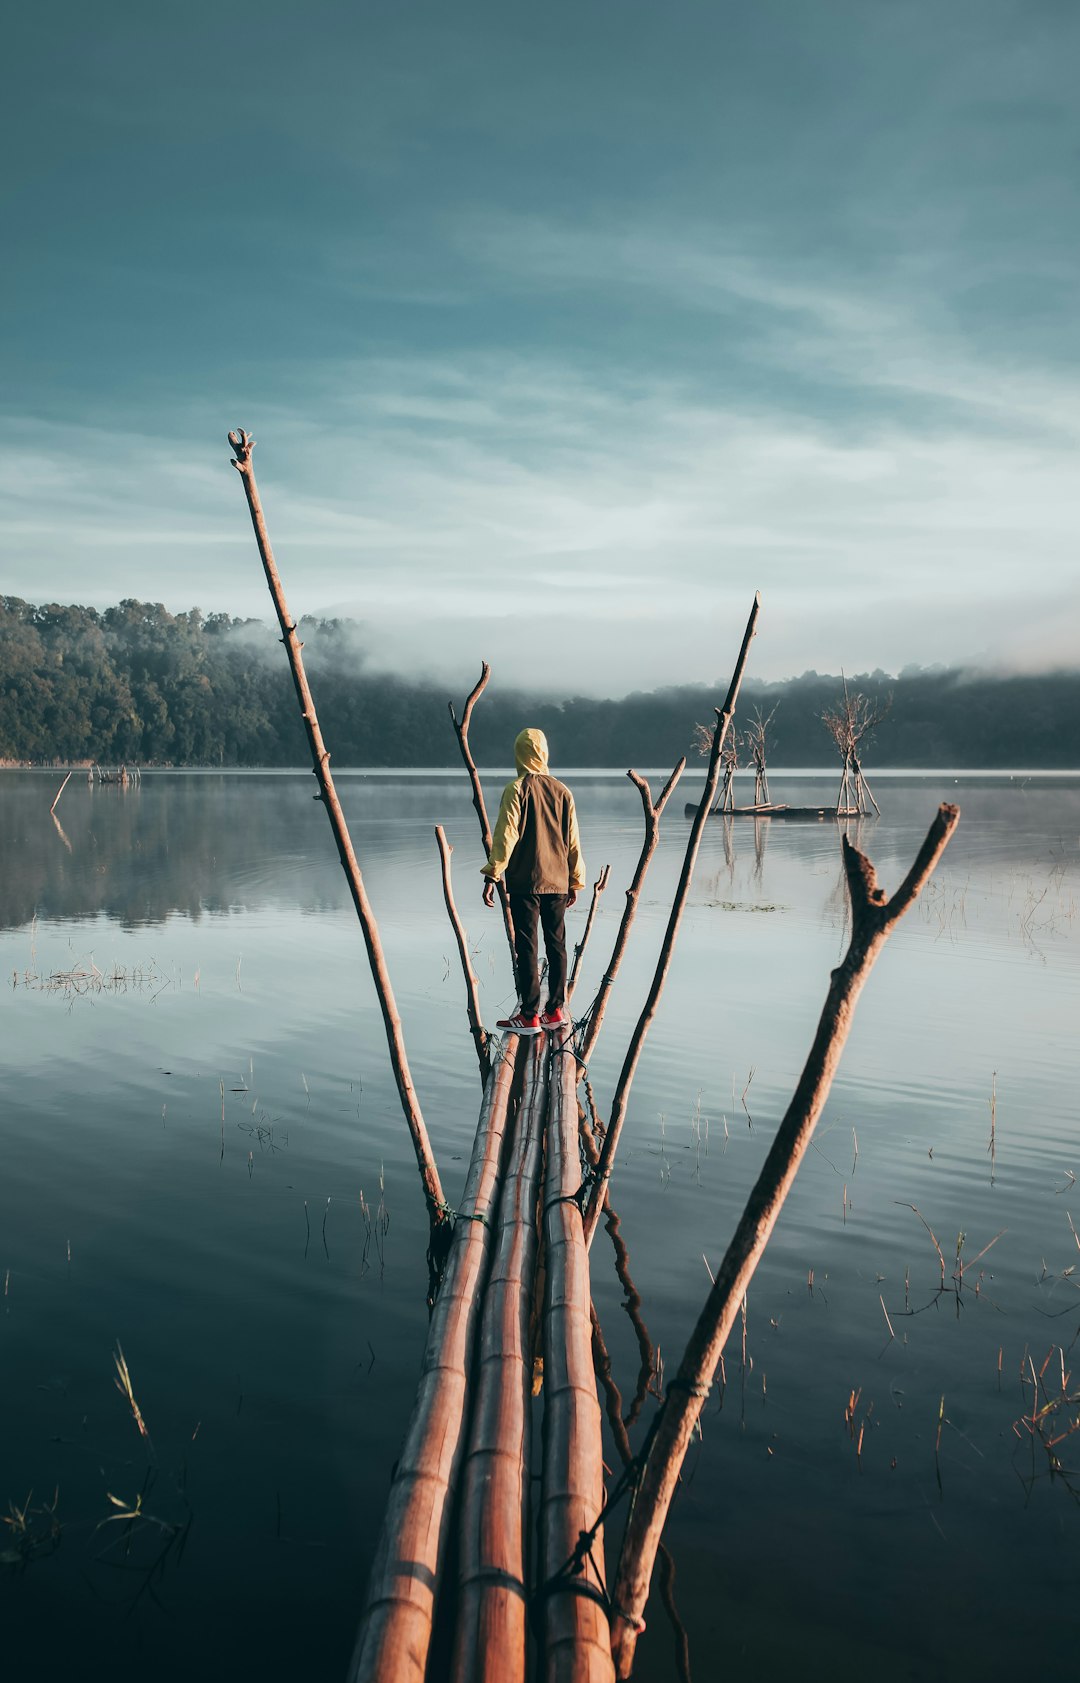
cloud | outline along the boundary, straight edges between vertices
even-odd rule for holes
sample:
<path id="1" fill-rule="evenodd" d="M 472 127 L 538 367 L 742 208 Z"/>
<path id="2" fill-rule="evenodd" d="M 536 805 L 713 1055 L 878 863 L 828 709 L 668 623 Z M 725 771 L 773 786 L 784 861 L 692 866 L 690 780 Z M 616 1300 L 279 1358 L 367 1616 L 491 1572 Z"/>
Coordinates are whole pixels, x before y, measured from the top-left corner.
<path id="1" fill-rule="evenodd" d="M 348 610 L 375 627 L 382 660 L 472 668 L 480 634 L 511 639 L 513 623 L 539 616 L 544 634 L 519 638 L 513 658 L 527 682 L 617 690 L 718 674 L 721 645 L 761 586 L 767 611 L 755 658 L 760 673 L 945 660 L 1060 658 L 1062 616 L 1076 604 L 1074 467 L 1080 411 L 1077 375 L 999 336 L 979 343 L 959 324 L 965 277 L 944 259 L 860 285 L 835 262 L 784 259 L 742 239 L 657 220 L 574 222 L 487 214 L 463 221 L 457 237 L 462 270 L 493 298 L 560 299 L 568 321 L 597 307 L 633 318 L 644 336 L 630 351 L 598 332 L 590 343 L 458 344 L 303 363 L 302 375 L 271 360 L 238 382 L 234 371 L 194 402 L 178 386 L 158 432 L 11 416 L 1 421 L 0 524 L 8 543 L 7 590 L 36 599 L 44 593 L 103 604 L 129 594 L 253 615 L 268 611 L 247 517 L 222 436 L 228 423 L 250 425 L 261 442 L 255 458 L 276 551 L 295 611 Z"/>

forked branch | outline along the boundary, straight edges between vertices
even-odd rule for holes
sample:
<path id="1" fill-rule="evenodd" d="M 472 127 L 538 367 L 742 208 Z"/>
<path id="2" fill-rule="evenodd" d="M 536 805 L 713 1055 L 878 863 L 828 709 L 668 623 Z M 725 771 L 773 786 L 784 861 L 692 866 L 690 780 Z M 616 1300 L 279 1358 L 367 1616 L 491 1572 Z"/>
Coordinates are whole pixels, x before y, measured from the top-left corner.
<path id="1" fill-rule="evenodd" d="M 461 755 L 470 780 L 472 799 L 480 827 L 485 856 L 490 855 L 492 836 L 481 781 L 470 748 L 468 735 L 473 709 L 489 682 L 491 667 L 485 660 L 482 664 L 480 678 L 466 699 L 459 723 L 453 702 L 448 702 L 448 709 Z M 505 931 L 513 965 L 515 958 L 514 931 L 507 890 L 504 881 L 500 879 L 496 886 L 503 917 Z"/>
<path id="2" fill-rule="evenodd" d="M 618 1678 L 629 1678 L 656 1552 L 687 1448 L 728 1337 L 752 1277 L 800 1165 L 829 1092 L 850 1027 L 859 993 L 888 935 L 924 887 L 958 822 L 959 809 L 942 805 L 907 876 L 889 900 L 878 885 L 873 864 L 844 838 L 841 843 L 852 912 L 852 932 L 845 958 L 832 973 L 829 990 L 805 1067 L 690 1339 L 675 1379 L 668 1386 L 658 1425 L 647 1450 L 638 1491 L 627 1522 L 614 1593 L 612 1643 Z"/>
<path id="3" fill-rule="evenodd" d="M 488 1036 L 482 1025 L 479 1003 L 478 980 L 471 963 L 466 933 L 457 910 L 452 885 L 450 859 L 453 849 L 447 840 L 442 825 L 436 825 L 435 832 L 440 855 L 444 899 L 456 940 L 466 988 L 468 1022 L 478 1059 L 482 1084 L 486 1085 L 490 1067 Z"/>
<path id="4" fill-rule="evenodd" d="M 609 997 L 625 952 L 646 874 L 658 843 L 660 817 L 686 764 L 684 756 L 674 768 L 658 799 L 654 804 L 649 783 L 634 770 L 628 770 L 627 775 L 639 791 L 645 815 L 645 837 L 631 884 L 626 893 L 626 903 L 609 962 L 591 1009 L 580 1056 L 583 1063 L 587 1064 L 600 1031 Z"/>

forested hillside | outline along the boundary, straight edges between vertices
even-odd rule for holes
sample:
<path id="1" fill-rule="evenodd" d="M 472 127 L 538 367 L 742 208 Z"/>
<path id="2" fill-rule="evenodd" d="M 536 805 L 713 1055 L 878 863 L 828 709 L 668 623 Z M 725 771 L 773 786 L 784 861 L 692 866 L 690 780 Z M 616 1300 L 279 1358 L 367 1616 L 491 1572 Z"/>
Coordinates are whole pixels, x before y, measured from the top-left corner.
<path id="1" fill-rule="evenodd" d="M 261 622 L 192 610 L 174 615 L 158 604 L 127 600 L 102 612 L 81 606 L 36 605 L 0 596 L 0 760 L 231 766 L 304 764 L 308 756 L 285 658 L 274 633 Z M 1011 677 L 937 670 L 848 676 L 852 688 L 892 704 L 865 754 L 867 766 L 1080 768 L 1080 672 Z M 526 696 L 509 688 L 498 670 L 475 716 L 471 741 L 480 764 L 506 766 L 513 737 L 524 722 L 546 729 L 560 766 L 668 765 L 690 748 L 695 721 L 709 719 L 721 693 L 699 685 L 635 693 L 618 700 Z M 446 713 L 447 689 L 365 670 L 358 627 L 334 620 L 302 626 L 309 676 L 335 765 L 408 766 L 454 764 L 457 750 Z M 820 716 L 840 695 L 841 678 L 811 672 L 783 683 L 745 687 L 742 713 L 776 707 L 769 758 L 777 765 L 828 765 L 834 752 Z M 459 705 L 477 675 L 478 665 L 461 676 Z"/>

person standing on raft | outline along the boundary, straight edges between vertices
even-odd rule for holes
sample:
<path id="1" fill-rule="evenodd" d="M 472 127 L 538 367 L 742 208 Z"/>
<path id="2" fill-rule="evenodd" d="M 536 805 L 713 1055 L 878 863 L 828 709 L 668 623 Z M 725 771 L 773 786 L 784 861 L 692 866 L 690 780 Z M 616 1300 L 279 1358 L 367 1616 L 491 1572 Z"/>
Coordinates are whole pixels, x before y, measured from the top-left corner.
<path id="1" fill-rule="evenodd" d="M 548 741 L 541 730 L 529 727 L 518 734 L 513 747 L 518 775 L 504 787 L 489 856 L 483 868 L 485 906 L 494 907 L 496 884 L 504 878 L 514 926 L 520 1010 L 495 1025 L 522 1035 L 536 1035 L 543 1029 L 554 1030 L 569 1023 L 565 1007 L 567 968 L 564 917 L 586 882 L 573 794 L 548 771 Z M 543 934 L 548 967 L 546 1004 L 541 1016 L 538 965 L 538 920 Z"/>

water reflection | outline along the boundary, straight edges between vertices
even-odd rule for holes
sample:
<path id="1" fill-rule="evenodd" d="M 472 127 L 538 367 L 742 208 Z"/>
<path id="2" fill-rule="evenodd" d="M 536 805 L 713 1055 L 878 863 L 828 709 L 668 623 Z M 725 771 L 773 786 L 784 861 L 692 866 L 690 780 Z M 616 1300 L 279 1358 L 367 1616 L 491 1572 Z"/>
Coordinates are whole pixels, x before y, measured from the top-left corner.
<path id="1" fill-rule="evenodd" d="M 0 996 L 3 1477 L 0 1502 L 26 1512 L 27 1566 L 0 1576 L 9 1662 L 38 1660 L 44 1627 L 55 1669 L 74 1669 L 91 1648 L 135 1674 L 179 1679 L 207 1662 L 277 1678 L 312 1666 L 311 1630 L 319 1629 L 319 1674 L 341 1675 L 426 1327 L 426 1221 L 353 914 L 310 777 L 146 775 L 140 790 L 70 784 L 50 817 L 58 778 L 6 772 L 0 780 L 0 938 L 8 971 L 70 972 L 95 945 L 169 985 L 77 995 L 8 986 Z M 681 1615 L 700 1677 L 721 1651 L 749 1655 L 763 1683 L 834 1649 L 842 1596 L 846 1661 L 885 1677 L 1071 1660 L 1064 1605 L 1080 1568 L 1077 1510 L 1050 1456 L 1069 1472 L 1078 1438 L 1052 1442 L 1075 1411 L 1069 1374 L 1080 1322 L 1073 1197 L 1080 1145 L 1076 1105 L 1078 787 L 942 786 L 879 784 L 884 816 L 855 834 L 890 889 L 907 868 L 939 798 L 958 794 L 964 817 L 938 877 L 890 945 L 867 988 L 826 1116 L 750 1292 L 744 1345 L 728 1350 L 728 1403 L 717 1386 L 671 1522 Z M 607 1369 L 621 1399 L 610 1417 L 611 1456 L 648 1430 L 659 1359 L 681 1352 L 802 1063 L 844 935 L 846 908 L 836 824 L 710 819 L 668 989 L 642 1062 L 611 1192 L 618 1267 L 598 1235 L 593 1290 Z M 478 842 L 467 786 L 342 777 L 339 785 L 383 930 L 417 1083 L 451 1202 L 460 1190 L 477 1114 L 476 1066 L 441 888 L 433 825 L 445 823 L 485 1021 L 503 1012 L 509 987 L 501 928 L 480 906 Z M 686 837 L 686 820 L 670 812 L 589 1075 L 603 1115 L 651 975 Z M 590 872 L 613 866 L 576 997 L 585 1004 L 598 988 L 641 842 L 641 800 L 625 779 L 574 781 Z M 969 1559 L 1013 1590 L 1010 1620 L 988 1620 L 980 1597 L 956 1596 L 953 1563 Z M 654 1606 L 638 1664 L 650 1679 L 678 1676 L 670 1635 Z M 158 1463 L 150 1484 L 145 1443 L 113 1381 L 118 1337 Z M 155 1575 L 152 1532 L 124 1519 L 139 1501 L 178 1538 Z M 811 803 L 822 785 L 773 777 L 776 797 Z M 801 1566 L 776 1617 L 777 1549 Z M 898 1626 L 896 1604 L 920 1607 L 918 1630 Z M 118 1565 L 127 1524 L 136 1574 Z"/>

